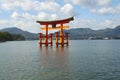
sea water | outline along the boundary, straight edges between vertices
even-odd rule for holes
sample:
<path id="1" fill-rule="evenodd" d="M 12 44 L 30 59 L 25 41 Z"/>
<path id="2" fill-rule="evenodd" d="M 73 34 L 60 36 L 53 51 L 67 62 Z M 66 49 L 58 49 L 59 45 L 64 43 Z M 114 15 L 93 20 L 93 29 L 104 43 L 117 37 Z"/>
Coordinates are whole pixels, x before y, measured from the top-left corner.
<path id="1" fill-rule="evenodd" d="M 38 41 L 10 41 L 2 43 L 0 43 L 0 80 L 120 80 L 120 40 L 72 40 L 70 41 L 69 42 L 69 46 L 67 47 L 56 47 L 55 44 L 51 47 L 52 46 L 47 47 L 43 46 L 41 47 L 39 46 Z"/>

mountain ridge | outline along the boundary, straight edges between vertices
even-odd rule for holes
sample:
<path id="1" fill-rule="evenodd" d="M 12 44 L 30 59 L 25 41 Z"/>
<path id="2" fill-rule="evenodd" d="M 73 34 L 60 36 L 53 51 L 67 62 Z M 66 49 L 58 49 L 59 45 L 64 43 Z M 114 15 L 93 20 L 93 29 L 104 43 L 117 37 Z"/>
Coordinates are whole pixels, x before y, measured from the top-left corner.
<path id="1" fill-rule="evenodd" d="M 2 32 L 8 32 L 12 34 L 20 34 L 24 36 L 26 40 L 34 40 L 38 39 L 38 34 L 29 32 L 27 31 L 25 31 L 21 29 L 14 27 L 10 27 L 12 28 L 5 28 L 0 30 Z"/>
<path id="2" fill-rule="evenodd" d="M 72 40 L 81 39 L 120 39 L 120 25 L 116 26 L 116 27 L 112 29 L 113 28 L 108 28 L 96 30 L 94 30 L 90 28 L 75 28 L 67 30 L 62 31 L 65 33 L 68 32 L 69 34 L 69 39 L 74 39 Z M 38 40 L 38 34 L 37 33 L 33 33 L 26 31 L 20 29 L 15 27 L 11 27 L 13 28 L 5 28 L 0 30 L 2 32 L 7 32 L 15 34 L 20 34 L 24 36 L 26 40 Z M 54 38 L 55 37 L 55 33 L 53 33 Z"/>

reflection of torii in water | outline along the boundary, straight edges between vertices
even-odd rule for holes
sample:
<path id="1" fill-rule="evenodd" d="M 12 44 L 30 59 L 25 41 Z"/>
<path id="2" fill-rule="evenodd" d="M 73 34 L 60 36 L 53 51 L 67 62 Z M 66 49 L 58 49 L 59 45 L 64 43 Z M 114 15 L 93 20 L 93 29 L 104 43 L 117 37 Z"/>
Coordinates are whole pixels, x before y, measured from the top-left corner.
<path id="1" fill-rule="evenodd" d="M 69 28 L 69 26 L 65 26 L 62 24 L 68 23 L 72 20 L 74 20 L 73 17 L 65 19 L 61 20 L 49 21 L 38 21 L 36 22 L 42 25 L 45 25 L 45 27 L 41 28 L 41 30 L 45 30 L 46 32 L 45 36 L 43 36 L 41 32 L 39 35 L 40 43 L 39 43 L 41 47 L 43 43 L 44 44 L 46 45 L 44 46 L 48 46 L 48 44 L 51 44 L 51 47 L 53 43 L 52 40 L 52 34 L 48 35 L 48 30 L 55 30 L 60 29 L 60 34 L 59 36 L 57 32 L 56 35 L 56 46 L 60 45 L 63 46 L 64 46 L 65 43 L 68 47 L 68 33 L 66 33 L 66 36 L 64 36 L 63 29 Z M 42 42 L 42 38 L 45 39 L 45 42 Z M 66 42 L 64 42 L 64 37 L 66 37 Z M 48 39 L 50 39 L 50 42 L 48 42 Z M 52 25 L 52 27 L 48 26 L 51 25 Z M 60 38 L 60 42 L 58 41 Z M 58 25 L 60 26 L 57 26 Z"/>

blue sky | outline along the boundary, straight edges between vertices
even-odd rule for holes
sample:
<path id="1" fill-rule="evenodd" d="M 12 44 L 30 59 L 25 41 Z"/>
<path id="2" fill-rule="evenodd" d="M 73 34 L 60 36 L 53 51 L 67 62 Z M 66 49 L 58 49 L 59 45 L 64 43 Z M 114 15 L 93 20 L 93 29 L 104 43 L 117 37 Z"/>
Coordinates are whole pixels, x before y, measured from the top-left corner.
<path id="1" fill-rule="evenodd" d="M 72 28 L 86 28 L 97 29 L 112 28 L 117 27 L 115 26 L 120 25 L 120 0 L 1 0 L 0 3 L 0 29 L 4 28 L 13 27 L 17 27 L 24 30 L 32 32 L 41 32 L 40 27 L 43 27 L 37 23 L 35 22 L 38 20 L 55 20 L 67 18 L 73 16 L 75 17 L 75 20 L 69 23 L 71 29 Z"/>

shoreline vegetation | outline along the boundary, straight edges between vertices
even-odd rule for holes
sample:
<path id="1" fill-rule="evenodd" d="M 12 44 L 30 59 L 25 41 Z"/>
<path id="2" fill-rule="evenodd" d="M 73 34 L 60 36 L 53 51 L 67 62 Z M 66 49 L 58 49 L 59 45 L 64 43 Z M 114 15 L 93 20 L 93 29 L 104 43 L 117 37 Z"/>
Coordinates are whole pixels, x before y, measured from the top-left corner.
<path id="1" fill-rule="evenodd" d="M 11 34 L 8 32 L 0 32 L 0 42 L 13 41 L 18 41 L 25 40 L 25 37 L 19 34 Z"/>
<path id="2" fill-rule="evenodd" d="M 69 35 L 69 40 L 120 40 L 120 25 L 119 25 L 114 28 L 110 28 L 95 30 L 88 28 L 75 28 L 67 30 L 63 30 L 64 33 L 68 33 Z M 33 33 L 26 31 L 20 29 L 15 27 L 10 27 L 12 28 L 5 28 L 0 30 L 0 42 L 10 41 L 14 41 L 29 40 L 39 40 L 39 33 Z M 55 34 L 56 36 L 55 32 L 51 33 L 53 34 L 53 40 L 54 40 L 56 39 Z"/>

